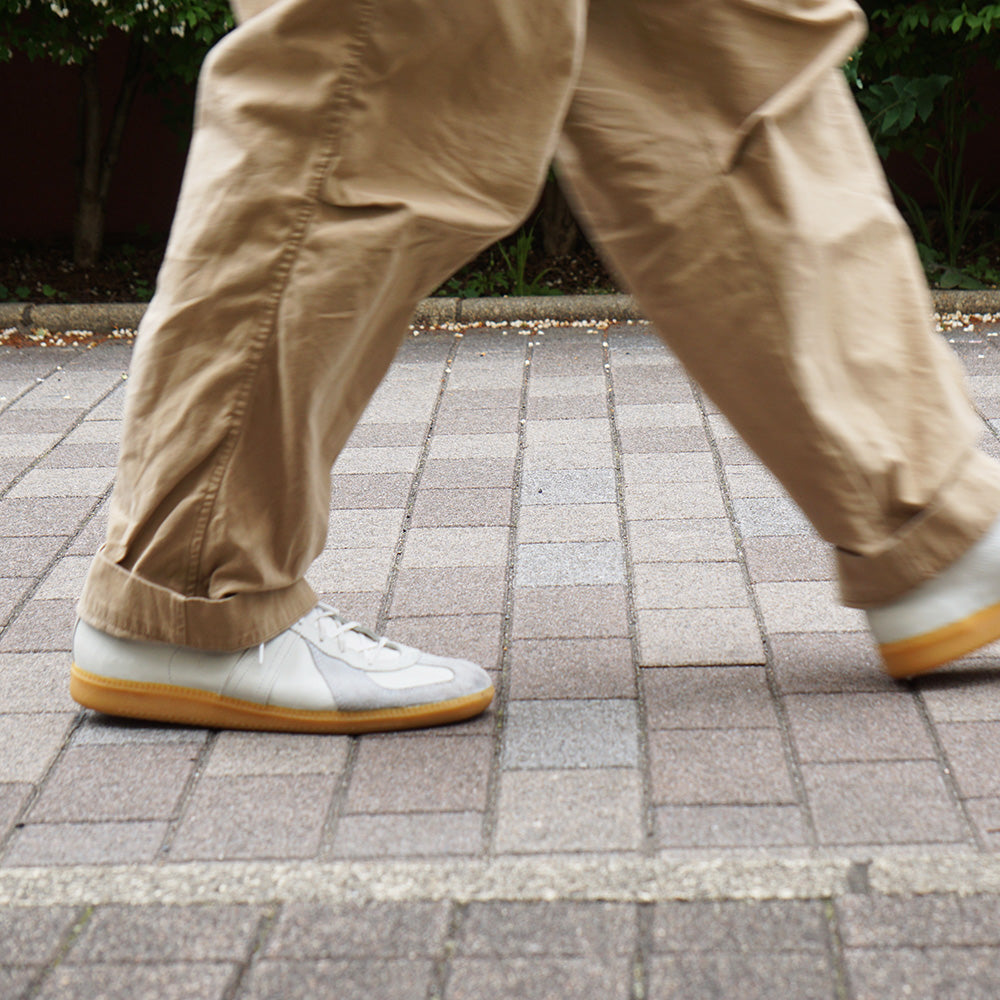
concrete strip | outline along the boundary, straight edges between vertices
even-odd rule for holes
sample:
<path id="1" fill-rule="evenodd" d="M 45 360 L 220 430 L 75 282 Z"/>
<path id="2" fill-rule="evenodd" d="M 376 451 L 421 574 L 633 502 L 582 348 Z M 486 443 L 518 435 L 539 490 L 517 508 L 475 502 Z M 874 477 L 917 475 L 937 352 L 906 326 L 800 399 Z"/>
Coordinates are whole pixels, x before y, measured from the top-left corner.
<path id="1" fill-rule="evenodd" d="M 418 326 L 432 326 L 458 322 L 465 323 L 553 320 L 559 322 L 576 322 L 645 319 L 631 295 L 619 294 L 597 294 L 593 295 L 479 298 L 467 299 L 440 297 L 424 299 L 419 303 L 412 322 Z M 145 303 L 57 304 L 0 303 L 0 327 L 42 328 L 51 332 L 88 331 L 99 334 L 108 334 L 117 329 L 136 329 L 146 308 Z M 933 295 L 935 309 L 940 312 L 983 313 L 1000 313 L 1000 290 L 934 290 Z"/>

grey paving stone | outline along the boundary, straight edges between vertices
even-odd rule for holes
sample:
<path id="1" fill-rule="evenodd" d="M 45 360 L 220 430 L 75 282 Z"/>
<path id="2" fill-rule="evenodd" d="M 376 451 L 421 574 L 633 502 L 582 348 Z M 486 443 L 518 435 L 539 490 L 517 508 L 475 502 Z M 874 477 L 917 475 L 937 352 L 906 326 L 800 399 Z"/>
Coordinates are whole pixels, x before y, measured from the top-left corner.
<path id="1" fill-rule="evenodd" d="M 33 598 L 28 602 L 7 627 L 0 642 L 0 652 L 70 651 L 72 632 L 76 618 L 76 600 L 39 600 Z"/>
<path id="2" fill-rule="evenodd" d="M 445 527 L 441 528 L 419 527 L 410 529 L 407 535 L 401 564 L 401 568 L 433 568 L 463 566 L 504 566 L 507 560 L 509 531 L 507 527 Z"/>
<path id="3" fill-rule="evenodd" d="M 896 761 L 876 763 L 812 764 L 802 766 L 803 778 L 820 844 L 892 844 L 953 842 L 962 840 L 965 834 L 956 809 L 950 800 L 936 764 L 929 761 Z"/>
<path id="4" fill-rule="evenodd" d="M 554 769 L 620 767 L 633 767 L 638 765 L 638 723 L 636 703 L 631 701 L 563 701 L 510 701 L 506 709 L 502 766 L 509 769 Z"/>
<path id="5" fill-rule="evenodd" d="M 399 814 L 361 814 L 344 816 L 338 823 L 333 853 L 336 857 L 367 859 L 379 859 L 389 857 L 442 857 L 473 856 L 481 853 L 483 845 L 482 835 L 483 815 L 477 812 L 431 812 Z"/>
<path id="6" fill-rule="evenodd" d="M 264 909 L 243 905 L 107 905 L 97 907 L 65 958 L 70 964 L 114 963 L 244 961 L 249 959 Z"/>
<path id="7" fill-rule="evenodd" d="M 559 1000 L 566 997 L 600 997 L 604 1000 L 625 1000 L 632 995 L 630 961 L 623 956 L 605 963 L 593 957 L 577 957 L 571 958 L 546 957 L 542 958 L 460 958 L 453 961 L 443 1000 L 509 1000 L 515 996 L 520 1000 Z"/>
<path id="8" fill-rule="evenodd" d="M 541 419 L 530 421 L 525 427 L 525 442 L 529 449 L 535 446 L 556 444 L 611 443 L 611 430 L 610 423 L 606 416 L 602 418 L 582 419 Z"/>
<path id="9" fill-rule="evenodd" d="M 720 608 L 680 609 L 642 609 L 637 613 L 639 660 L 641 666 L 666 666 L 740 664 L 750 665 L 765 663 L 765 655 L 756 620 L 749 608 Z"/>
<path id="10" fill-rule="evenodd" d="M 698 518 L 678 519 L 634 520 L 628 522 L 629 541 L 634 563 L 691 562 L 721 562 L 734 561 L 739 557 L 729 522 L 722 518 Z"/>
<path id="11" fill-rule="evenodd" d="M 614 460 L 610 442 L 597 443 L 584 442 L 579 444 L 552 444 L 530 445 L 523 453 L 523 471 L 613 469 Z"/>
<path id="12" fill-rule="evenodd" d="M 637 929 L 637 914 L 634 906 L 620 903 L 561 901 L 550 902 L 473 902 L 468 906 L 454 951 L 457 956 L 527 957 L 546 956 L 592 956 L 608 961 L 617 955 L 631 955 L 636 945 Z"/>
<path id="13" fill-rule="evenodd" d="M 886 693 L 824 694 L 785 697 L 785 705 L 793 740 L 800 760 L 810 762 L 934 759 L 935 750 L 913 697 L 907 693 Z"/>
<path id="14" fill-rule="evenodd" d="M 438 655 L 468 659 L 489 670 L 498 668 L 501 653 L 500 642 L 502 619 L 500 614 L 466 614 L 452 615 L 425 615 L 418 617 L 391 617 L 387 623 L 385 632 L 392 639 Z"/>
<path id="15" fill-rule="evenodd" d="M 612 503 L 573 503 L 562 505 L 530 505 L 522 507 L 518 515 L 517 530 L 518 543 L 538 543 L 617 541 L 621 535 L 616 505 Z"/>
<path id="16" fill-rule="evenodd" d="M 331 508 L 399 508 L 405 506 L 408 497 L 412 476 L 404 472 L 372 475 L 355 475 L 339 474 L 331 476 Z"/>
<path id="17" fill-rule="evenodd" d="M 85 421 L 70 432 L 64 439 L 64 443 L 70 445 L 100 443 L 107 443 L 120 444 L 122 432 L 122 422 L 118 420 L 96 420 L 94 421 Z"/>
<path id="18" fill-rule="evenodd" d="M 105 540 L 108 522 L 109 502 L 106 500 L 98 506 L 91 516 L 86 520 L 66 552 L 67 555 L 94 555 Z"/>
<path id="19" fill-rule="evenodd" d="M 15 499 L 35 498 L 98 497 L 107 492 L 113 482 L 115 469 L 109 468 L 64 469 L 46 469 L 36 468 L 27 473 L 7 494 L 8 498 Z"/>
<path id="20" fill-rule="evenodd" d="M 90 497 L 58 497 L 60 498 L 0 499 L 0 536 L 11 537 L 32 537 L 73 534 L 94 508 L 94 500 Z"/>
<path id="21" fill-rule="evenodd" d="M 500 567 L 456 567 L 452 568 L 421 568 L 403 569 L 398 574 L 394 590 L 391 612 L 394 616 L 451 615 L 464 613 L 481 614 L 499 611 L 503 605 L 506 583 L 504 570 Z"/>
<path id="22" fill-rule="evenodd" d="M 201 778 L 188 802 L 170 852 L 173 860 L 209 859 L 213 860 L 315 857 L 319 848 L 323 825 L 335 791 L 335 782 L 326 775 L 281 775 Z"/>
<path id="23" fill-rule="evenodd" d="M 14 577 L 39 577 L 68 538 L 65 534 L 50 536 L 18 537 L 5 537 L 3 541 L 4 555 L 4 570 L 7 575 Z"/>
<path id="24" fill-rule="evenodd" d="M 821 901 L 775 900 L 724 900 L 720 901 L 662 902 L 654 905 L 650 941 L 653 953 L 721 952 L 754 954 L 783 951 L 825 953 L 828 947 L 824 905 Z"/>
<path id="25" fill-rule="evenodd" d="M 345 448 L 363 447 L 388 447 L 422 446 L 428 431 L 428 423 L 424 421 L 415 421 L 407 423 L 383 423 L 368 422 L 355 426 Z"/>
<path id="26" fill-rule="evenodd" d="M 87 746 L 71 747 L 64 752 L 27 816 L 30 822 L 116 821 L 170 819 L 197 761 L 198 749 L 195 744 L 173 745 Z"/>
<path id="27" fill-rule="evenodd" d="M 759 462 L 737 464 L 725 464 L 724 469 L 729 494 L 735 498 L 787 498 L 786 491 L 775 477 Z"/>
<path id="28" fill-rule="evenodd" d="M 0 995 L 7 1000 L 23 1000 L 29 995 L 33 981 L 40 975 L 40 969 L 36 967 L 7 967 L 0 965 Z"/>
<path id="29" fill-rule="evenodd" d="M 12 714 L 0 715 L 0 783 L 39 782 L 65 741 L 74 719 L 74 713 L 32 713 Z"/>
<path id="30" fill-rule="evenodd" d="M 543 419 L 571 419 L 606 418 L 608 410 L 606 390 L 590 395 L 529 397 L 526 412 L 527 420 Z"/>
<path id="31" fill-rule="evenodd" d="M 121 964 L 61 965 L 47 977 L 38 996 L 42 1000 L 126 1000 L 135 1000 L 139 997 L 155 997 L 159 1000 L 221 1000 L 228 997 L 236 981 L 239 968 L 235 963 L 176 963 L 125 965 Z"/>
<path id="32" fill-rule="evenodd" d="M 377 620 L 384 594 L 380 591 L 373 591 L 351 592 L 322 590 L 317 592 L 319 601 L 339 610 L 340 614 L 346 618 L 371 626 Z"/>
<path id="33" fill-rule="evenodd" d="M 499 853 L 541 853 L 569 851 L 635 850 L 641 845 L 642 789 L 638 772 L 633 770 L 609 769 L 582 771 L 505 771 L 501 778 L 495 844 Z"/>
<path id="34" fill-rule="evenodd" d="M 508 526 L 511 522 L 512 491 L 507 489 L 456 488 L 448 489 L 422 489 L 418 491 L 410 524 L 412 528 L 425 527 L 470 526 Z"/>
<path id="35" fill-rule="evenodd" d="M 282 908 L 264 949 L 264 957 L 291 960 L 334 958 L 409 957 L 432 957 L 440 952 L 448 930 L 449 906 L 446 902 L 394 902 L 315 904 L 303 902 L 289 902 Z"/>
<path id="36" fill-rule="evenodd" d="M 880 691 L 897 691 L 899 686 L 884 672 L 877 650 L 867 633 L 829 633 L 769 634 L 774 675 L 781 690 L 784 694 L 801 693 Z"/>
<path id="37" fill-rule="evenodd" d="M 515 405 L 502 408 L 465 409 L 453 408 L 439 411 L 434 427 L 435 433 L 453 434 L 506 433 L 517 428 L 520 412 L 514 399 Z"/>
<path id="38" fill-rule="evenodd" d="M 795 796 L 779 732 L 771 729 L 752 729 L 735 731 L 703 730 L 654 732 L 649 735 L 650 775 L 653 801 L 657 804 L 704 804 L 721 805 L 793 803 Z"/>
<path id="39" fill-rule="evenodd" d="M 987 849 L 991 851 L 1000 850 L 1000 797 L 986 797 L 982 798 L 967 799 L 964 804 L 971 821 L 978 832 Z"/>
<path id="40" fill-rule="evenodd" d="M 1000 691 L 997 686 L 995 676 L 992 672 L 978 674 L 970 673 L 960 678 L 951 672 L 943 674 L 931 674 L 920 680 L 919 689 L 930 716 L 936 722 L 984 722 L 1000 720 Z"/>
<path id="41" fill-rule="evenodd" d="M 965 797 L 990 796 L 1000 794 L 1000 722 L 941 723 L 937 727 L 938 735 L 961 793 Z"/>
<path id="42" fill-rule="evenodd" d="M 6 624 L 14 613 L 19 603 L 23 601 L 35 584 L 34 580 L 26 578 L 0 578 L 0 625 Z"/>
<path id="43" fill-rule="evenodd" d="M 473 390 L 447 389 L 444 393 L 438 413 L 439 419 L 443 415 L 449 415 L 456 411 L 462 412 L 517 408 L 520 404 L 520 386 L 511 386 L 494 390 L 484 389 Z"/>
<path id="44" fill-rule="evenodd" d="M 6 434 L 21 433 L 46 433 L 53 432 L 61 436 L 69 430 L 77 419 L 76 415 L 63 409 L 38 409 L 30 410 L 8 409 L 0 413 L 0 433 Z M 4 390 L 3 386 L 9 386 L 8 382 L 0 382 L 0 403 L 5 395 L 11 395 L 11 389 Z"/>
<path id="45" fill-rule="evenodd" d="M 834 1000 L 838 997 L 836 978 L 827 955 L 801 954 L 792 952 L 751 955 L 722 953 L 711 955 L 673 955 L 652 958 L 647 975 L 652 996 L 666 996 L 719 998 L 737 995 L 743 1000 L 770 1000 L 783 994 L 800 1000 Z"/>
<path id="46" fill-rule="evenodd" d="M 428 455 L 429 459 L 461 459 L 476 458 L 499 459 L 512 459 L 516 456 L 518 447 L 518 435 L 514 433 L 448 434 L 437 432 L 431 439 Z"/>
<path id="47" fill-rule="evenodd" d="M 428 386 L 384 383 L 376 391 L 362 415 L 359 422 L 364 423 L 408 423 L 416 421 L 429 421 L 437 394 L 437 386 Z"/>
<path id="48" fill-rule="evenodd" d="M 633 368 L 626 368 L 615 371 L 613 381 L 616 403 L 621 404 L 671 404 L 684 403 L 693 404 L 695 400 L 694 394 L 689 384 L 685 381 L 664 380 L 654 372 L 643 372 Z"/>
<path id="49" fill-rule="evenodd" d="M 304 961 L 289 961 L 268 959 L 257 964 L 251 975 L 249 984 L 239 995 L 241 1000 L 315 1000 L 320 997 L 333 996 L 338 1000 L 424 1000 L 429 994 L 433 976 L 433 964 L 430 959 L 418 960 L 402 959 L 386 960 L 372 959 Z M 336 994 L 330 994 L 331 984 L 336 984 Z"/>
<path id="50" fill-rule="evenodd" d="M 758 583 L 754 588 L 768 632 L 812 632 L 867 631 L 867 621 L 863 612 L 857 609 L 839 606 L 837 588 L 832 582 L 823 581 Z"/>
<path id="51" fill-rule="evenodd" d="M 914 997 L 932 997 L 936 1000 L 993 1000 L 1000 992 L 1000 952 L 994 947 L 989 948 L 871 949 L 849 949 L 845 955 L 848 980 L 855 1000 L 901 1000 Z"/>
<path id="52" fill-rule="evenodd" d="M 74 600 L 78 599 L 91 562 L 90 556 L 67 556 L 61 558 L 53 567 L 43 580 L 35 595 L 38 600 L 57 599 Z"/>
<path id="53" fill-rule="evenodd" d="M 603 374 L 565 376 L 533 375 L 529 383 L 529 399 L 547 397 L 582 396 L 596 398 L 602 398 L 607 390 Z"/>
<path id="54" fill-rule="evenodd" d="M 482 458 L 458 459 L 443 459 L 431 458 L 425 463 L 420 482 L 421 489 L 482 488 L 510 488 L 514 480 L 514 459 Z"/>
<path id="55" fill-rule="evenodd" d="M 415 445 L 407 447 L 367 447 L 345 448 L 339 455 L 334 466 L 334 475 L 372 475 L 396 473 L 411 473 L 415 471 L 419 461 L 421 449 Z"/>
<path id="56" fill-rule="evenodd" d="M 813 530 L 808 521 L 797 506 L 791 500 L 784 498 L 757 498 L 753 499 L 735 499 L 732 503 L 741 534 L 746 537 L 792 535 L 813 535 Z"/>
<path id="57" fill-rule="evenodd" d="M 587 504 L 616 502 L 616 490 L 614 470 L 608 469 L 525 471 L 522 480 L 521 504 L 525 506 L 540 504 Z"/>
<path id="58" fill-rule="evenodd" d="M 143 721 L 114 717 L 86 711 L 81 722 L 73 733 L 70 746 L 117 745 L 176 743 L 204 744 L 208 736 L 208 730 L 185 726 L 157 725 Z"/>
<path id="59" fill-rule="evenodd" d="M 717 483 L 717 475 L 711 454 L 707 452 L 688 452 L 690 453 L 646 454 L 625 453 L 622 457 L 622 467 L 627 491 L 636 487 L 663 486 L 669 484 Z M 704 511 L 695 516 L 713 516 L 712 512 Z"/>
<path id="60" fill-rule="evenodd" d="M 378 508 L 370 510 L 346 509 L 332 509 L 328 519 L 326 545 L 327 549 L 355 549 L 370 546 L 378 549 L 390 546 L 394 547 L 403 523 L 404 507 L 391 508 Z"/>
<path id="61" fill-rule="evenodd" d="M 515 581 L 518 587 L 558 586 L 580 584 L 623 584 L 625 577 L 623 549 L 619 541 L 595 542 L 554 542 L 522 544 L 517 547 Z"/>
<path id="62" fill-rule="evenodd" d="M 80 911 L 70 907 L 9 907 L 0 907 L 0 965 L 45 965 L 52 961 L 62 946 L 65 938 L 80 916 Z"/>
<path id="63" fill-rule="evenodd" d="M 0 458 L 28 457 L 33 458 L 44 453 L 58 442 L 60 435 L 56 433 L 6 433 L 0 432 Z"/>
<path id="64" fill-rule="evenodd" d="M 203 771 L 206 776 L 215 777 L 226 775 L 310 774 L 326 775 L 334 782 L 344 769 L 348 758 L 349 738 L 345 736 L 225 731 L 218 733 Z"/>
<path id="65" fill-rule="evenodd" d="M 335 592 L 381 591 L 387 584 L 395 555 L 395 538 L 379 548 L 368 547 L 325 549 L 312 564 L 305 576 L 316 591 Z"/>
<path id="66" fill-rule="evenodd" d="M 757 583 L 778 581 L 833 580 L 835 576 L 834 562 L 827 544 L 814 537 L 785 535 L 781 536 L 760 536 L 743 539 L 743 548 L 750 577 Z"/>
<path id="67" fill-rule="evenodd" d="M 746 728 L 778 727 L 778 719 L 768 686 L 765 669 L 750 667 L 671 667 L 643 669 L 640 676 L 647 714 L 647 724 L 650 729 Z"/>
<path id="68" fill-rule="evenodd" d="M 16 820 L 33 789 L 31 784 L 24 782 L 9 782 L 0 784 L 0 842 L 5 837 Z"/>
<path id="69" fill-rule="evenodd" d="M 849 948 L 876 948 L 962 946 L 1000 946 L 1000 900 L 996 896 L 982 895 L 965 897 L 933 895 L 901 898 L 867 895 L 839 897 L 835 902 L 839 930 L 845 946 Z"/>
<path id="70" fill-rule="evenodd" d="M 629 521 L 643 520 L 724 518 L 726 513 L 721 491 L 716 481 L 665 483 L 661 485 L 641 484 L 628 484 L 624 494 L 624 505 Z"/>
<path id="71" fill-rule="evenodd" d="M 756 805 L 752 806 L 707 806 L 665 806 L 654 809 L 657 847 L 665 850 L 690 849 L 717 851 L 721 849 L 756 850 L 771 848 L 805 847 L 810 841 L 799 806 Z"/>
<path id="72" fill-rule="evenodd" d="M 53 823 L 27 824 L 16 831 L 3 857 L 2 864 L 7 867 L 14 866 L 115 864 L 153 862 L 168 830 L 168 823 L 162 822 L 85 823 Z"/>
<path id="73" fill-rule="evenodd" d="M 637 427 L 619 428 L 619 443 L 623 453 L 666 453 L 708 451 L 710 447 L 707 436 L 701 427 L 691 426 L 687 427 Z"/>
<path id="74" fill-rule="evenodd" d="M 692 401 L 679 403 L 624 403 L 616 405 L 615 412 L 616 421 L 620 427 L 657 427 L 702 426 L 702 420 L 699 408 Z"/>
<path id="75" fill-rule="evenodd" d="M 359 744 L 345 806 L 348 813 L 422 812 L 430 811 L 447 812 L 481 811 L 486 808 L 487 787 L 492 759 L 492 741 L 484 737 L 459 737 L 442 739 L 435 735 L 424 734 L 405 737 L 391 735 L 363 737 Z"/>
<path id="76" fill-rule="evenodd" d="M 623 639 L 582 639 L 516 640 L 510 645 L 508 678 L 509 696 L 513 699 L 550 698 L 634 698 L 636 688 L 629 641 Z"/>
<path id="77" fill-rule="evenodd" d="M 749 606 L 749 596 L 740 566 L 736 563 L 668 562 L 643 562 L 634 564 L 634 598 L 637 609 L 712 608 L 744 608 Z"/>
<path id="78" fill-rule="evenodd" d="M 625 636 L 628 632 L 624 587 L 618 586 L 579 586 L 514 588 L 513 638 L 575 638 Z"/>
<path id="79" fill-rule="evenodd" d="M 78 444 L 62 444 L 53 449 L 37 466 L 41 469 L 79 469 L 91 467 L 113 468 L 117 463 L 119 448 L 115 442 L 106 442 L 102 443 Z"/>

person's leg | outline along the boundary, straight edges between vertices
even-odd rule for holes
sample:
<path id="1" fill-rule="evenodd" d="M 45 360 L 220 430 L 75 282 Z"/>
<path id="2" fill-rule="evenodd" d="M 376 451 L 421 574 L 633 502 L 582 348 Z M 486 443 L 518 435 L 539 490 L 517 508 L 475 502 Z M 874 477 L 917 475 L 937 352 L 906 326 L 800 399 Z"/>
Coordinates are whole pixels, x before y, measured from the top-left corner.
<path id="1" fill-rule="evenodd" d="M 515 227 L 532 207 L 550 162 L 579 67 L 585 19 L 585 0 L 467 3 L 457 0 L 242 0 L 247 20 L 212 51 L 202 72 L 195 134 L 179 206 L 155 296 L 140 329 L 130 379 L 124 438 L 106 542 L 92 564 L 80 603 L 71 692 L 83 703 L 105 711 L 215 725 L 353 730 L 442 722 L 483 709 L 493 692 L 480 669 L 398 648 L 320 609 L 303 575 L 324 545 L 332 464 L 388 366 L 416 303 L 469 257 Z"/>
<path id="2" fill-rule="evenodd" d="M 315 597 L 302 576 L 323 547 L 328 514 L 330 467 L 390 362 L 417 301 L 476 252 L 516 226 L 533 205 L 555 146 L 582 48 L 583 0 L 540 5 L 530 0 L 475 4 L 446 0 L 278 0 L 245 21 L 209 55 L 202 77 L 196 130 L 181 199 L 155 296 L 140 329 L 130 379 L 124 439 L 106 542 L 92 566 L 79 609 L 85 622 L 114 635 L 219 650 L 236 650 L 270 638 L 314 605 Z"/>
<path id="3" fill-rule="evenodd" d="M 965 396 L 956 362 L 932 329 L 931 304 L 912 241 L 892 202 L 873 149 L 838 66 L 863 36 L 863 17 L 851 0 L 703 0 L 664 4 L 653 0 L 592 0 L 584 65 L 559 152 L 560 166 L 587 223 L 669 345 L 803 509 L 821 535 L 836 547 L 844 602 L 880 610 L 953 564 L 987 532 L 1000 510 L 1000 467 L 975 449 L 979 424 Z M 1000 633 L 1000 608 L 991 609 L 990 622 L 966 639 L 978 645 Z M 895 673 L 915 672 L 906 657 Z M 1000 565 L 992 601 L 1000 602 Z M 951 646 L 938 659 L 957 655 Z"/>

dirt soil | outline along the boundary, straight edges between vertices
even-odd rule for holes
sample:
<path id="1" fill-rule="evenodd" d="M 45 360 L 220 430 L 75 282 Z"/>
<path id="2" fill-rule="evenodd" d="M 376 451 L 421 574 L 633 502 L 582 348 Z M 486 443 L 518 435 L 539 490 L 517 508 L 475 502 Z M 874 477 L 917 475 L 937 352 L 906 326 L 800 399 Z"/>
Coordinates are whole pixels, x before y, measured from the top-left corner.
<path id="1" fill-rule="evenodd" d="M 47 303 L 95 303 L 147 301 L 151 297 L 165 246 L 163 239 L 109 242 L 98 265 L 89 270 L 74 268 L 70 246 L 66 243 L 46 243 L 0 242 L 0 301 Z M 534 248 L 528 257 L 521 284 L 521 294 L 581 294 L 617 291 L 617 286 L 594 251 L 584 243 L 576 254 L 548 259 Z M 445 283 L 437 294 L 466 296 L 518 294 L 517 280 L 495 248 L 491 248 Z"/>

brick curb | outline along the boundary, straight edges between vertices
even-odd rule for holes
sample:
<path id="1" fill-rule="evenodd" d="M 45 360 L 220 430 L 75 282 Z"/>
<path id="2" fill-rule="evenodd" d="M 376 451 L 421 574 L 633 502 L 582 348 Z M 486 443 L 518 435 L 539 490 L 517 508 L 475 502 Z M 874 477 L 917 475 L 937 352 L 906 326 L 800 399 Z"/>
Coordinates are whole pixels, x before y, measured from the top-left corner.
<path id="1" fill-rule="evenodd" d="M 465 299 L 453 298 L 432 298 L 423 300 L 416 310 L 413 321 L 415 325 L 430 326 L 452 323 L 470 324 L 492 322 L 555 320 L 560 322 L 616 320 L 640 320 L 645 318 L 630 295 L 608 295 L 549 296 Z M 40 329 L 56 332 L 79 331 L 107 334 L 123 329 L 135 329 L 146 309 L 145 303 L 39 305 L 30 303 L 0 303 L 0 328 L 15 328 L 24 333 Z M 940 312 L 1000 313 L 1000 290 L 960 291 L 936 289 L 933 293 L 935 309 Z"/>

